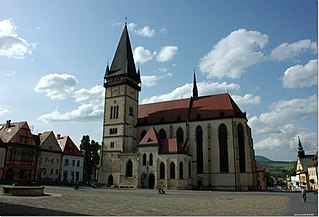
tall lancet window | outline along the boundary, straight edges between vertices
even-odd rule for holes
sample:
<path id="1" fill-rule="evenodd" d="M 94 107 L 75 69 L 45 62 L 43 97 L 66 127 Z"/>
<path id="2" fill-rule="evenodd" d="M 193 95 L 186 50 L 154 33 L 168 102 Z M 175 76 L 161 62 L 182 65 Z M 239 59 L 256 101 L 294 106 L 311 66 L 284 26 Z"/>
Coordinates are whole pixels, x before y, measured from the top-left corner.
<path id="1" fill-rule="evenodd" d="M 126 177 L 132 177 L 133 175 L 133 164 L 131 160 L 128 160 L 127 164 L 126 165 Z"/>
<path id="2" fill-rule="evenodd" d="M 218 129 L 219 139 L 220 160 L 220 172 L 223 173 L 227 173 L 229 172 L 228 155 L 228 149 L 227 132 L 227 127 L 223 124 L 221 124 Z"/>
<path id="3" fill-rule="evenodd" d="M 197 173 L 203 173 L 203 132 L 201 127 L 199 126 L 197 126 L 196 129 L 196 147 L 197 165 Z"/>
<path id="4" fill-rule="evenodd" d="M 179 127 L 176 132 L 177 142 L 181 144 L 183 144 L 184 140 L 184 135 L 182 134 L 184 134 L 182 129 L 183 128 Z"/>
<path id="5" fill-rule="evenodd" d="M 240 168 L 240 172 L 244 172 L 246 171 L 245 154 L 245 147 L 244 132 L 244 128 L 242 124 L 238 124 L 237 131 L 238 129 L 238 137 L 239 153 Z"/>

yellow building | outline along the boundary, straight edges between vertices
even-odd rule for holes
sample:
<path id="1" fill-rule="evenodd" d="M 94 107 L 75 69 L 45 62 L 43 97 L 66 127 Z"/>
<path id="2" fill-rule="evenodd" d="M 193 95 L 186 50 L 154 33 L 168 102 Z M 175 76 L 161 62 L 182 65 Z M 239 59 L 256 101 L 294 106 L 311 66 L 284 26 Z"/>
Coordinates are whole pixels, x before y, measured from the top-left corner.
<path id="1" fill-rule="evenodd" d="M 307 190 L 310 189 L 309 177 L 308 168 L 311 164 L 313 160 L 314 155 L 305 155 L 302 145 L 299 138 L 298 139 L 298 152 L 296 170 L 296 174 L 299 175 L 300 185 L 301 186 L 305 186 Z"/>
<path id="2" fill-rule="evenodd" d="M 317 151 L 313 158 L 312 162 L 308 168 L 309 183 L 310 189 L 314 190 L 318 190 L 318 153 Z"/>

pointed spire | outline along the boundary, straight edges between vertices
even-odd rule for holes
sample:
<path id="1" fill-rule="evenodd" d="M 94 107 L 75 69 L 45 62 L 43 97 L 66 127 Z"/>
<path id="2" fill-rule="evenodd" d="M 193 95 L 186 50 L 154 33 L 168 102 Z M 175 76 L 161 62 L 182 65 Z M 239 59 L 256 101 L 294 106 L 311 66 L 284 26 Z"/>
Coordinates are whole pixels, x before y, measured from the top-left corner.
<path id="1" fill-rule="evenodd" d="M 299 136 L 298 137 L 298 157 L 302 158 L 303 157 L 305 156 L 305 153 L 302 146 Z"/>
<path id="2" fill-rule="evenodd" d="M 198 99 L 198 91 L 196 82 L 195 67 L 194 68 L 194 72 L 193 87 L 193 92 L 192 90 L 193 94 L 193 99 L 196 100 Z"/>
<path id="3" fill-rule="evenodd" d="M 128 74 L 132 77 L 136 79 L 137 79 L 137 75 L 131 46 L 130 39 L 128 33 L 127 25 L 125 25 L 122 34 L 112 62 L 109 74 L 110 75 Z"/>

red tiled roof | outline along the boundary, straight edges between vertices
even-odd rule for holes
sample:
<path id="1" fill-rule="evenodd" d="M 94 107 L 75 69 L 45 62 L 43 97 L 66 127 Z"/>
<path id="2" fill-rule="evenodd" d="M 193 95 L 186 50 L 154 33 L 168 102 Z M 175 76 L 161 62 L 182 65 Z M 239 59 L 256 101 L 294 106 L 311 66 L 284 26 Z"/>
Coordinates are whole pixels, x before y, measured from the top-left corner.
<path id="1" fill-rule="evenodd" d="M 177 139 L 175 138 L 171 139 L 161 139 L 160 142 L 160 148 L 159 152 L 160 154 L 167 153 L 186 153 L 185 149 L 183 148 L 181 144 L 177 143 Z"/>
<path id="2" fill-rule="evenodd" d="M 15 122 L 7 121 L 7 123 L 5 124 L 1 124 L 0 127 L 0 137 L 4 144 L 5 143 L 13 142 L 16 143 L 20 143 L 20 139 L 21 137 L 25 138 L 24 143 L 30 145 L 35 145 L 35 141 L 33 137 L 30 129 L 27 122 L 25 121 L 19 122 Z"/>
<path id="3" fill-rule="evenodd" d="M 169 153 L 186 153 L 185 149 L 183 148 L 181 144 L 178 143 L 176 138 L 168 139 L 159 139 L 159 137 L 154 127 L 150 127 L 145 135 L 140 142 L 139 145 L 143 146 L 148 145 L 159 145 L 159 152 L 160 154 Z"/>
<path id="4" fill-rule="evenodd" d="M 194 100 L 191 98 L 176 100 L 155 103 L 139 105 L 138 118 L 138 125 L 147 125 L 163 123 L 168 123 L 184 121 L 191 121 L 213 119 L 233 117 L 242 117 L 246 118 L 246 114 L 241 111 L 240 109 L 228 93 L 213 95 L 199 97 L 198 100 Z"/>
<path id="5" fill-rule="evenodd" d="M 58 144 L 59 144 L 64 155 L 68 155 L 75 156 L 84 157 L 84 155 L 73 142 L 69 136 L 61 136 L 58 140 L 57 138 Z"/>

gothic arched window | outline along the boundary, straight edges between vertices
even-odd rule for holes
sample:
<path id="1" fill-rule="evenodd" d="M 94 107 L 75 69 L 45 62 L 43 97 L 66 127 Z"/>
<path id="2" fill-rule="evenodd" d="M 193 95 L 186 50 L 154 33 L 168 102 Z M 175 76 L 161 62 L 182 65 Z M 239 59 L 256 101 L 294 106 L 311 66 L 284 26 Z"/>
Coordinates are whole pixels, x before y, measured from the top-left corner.
<path id="1" fill-rule="evenodd" d="M 129 159 L 126 164 L 126 177 L 132 177 L 133 175 L 133 164 L 131 160 Z"/>
<path id="2" fill-rule="evenodd" d="M 153 164 L 153 155 L 154 154 L 150 153 L 149 158 L 149 165 L 152 166 Z"/>
<path id="3" fill-rule="evenodd" d="M 201 127 L 199 126 L 197 126 L 196 129 L 196 146 L 197 162 L 197 173 L 203 173 L 203 132 Z"/>
<path id="4" fill-rule="evenodd" d="M 179 164 L 179 179 L 183 179 L 183 165 L 182 160 Z"/>
<path id="5" fill-rule="evenodd" d="M 162 139 L 166 139 L 167 137 L 166 132 L 162 127 L 159 131 L 159 137 Z"/>
<path id="6" fill-rule="evenodd" d="M 239 153 L 240 168 L 240 172 L 244 172 L 246 171 L 245 156 L 245 147 L 244 132 L 244 128 L 242 124 L 238 124 L 237 130 L 238 132 L 238 137 Z"/>
<path id="7" fill-rule="evenodd" d="M 160 168 L 160 179 L 165 179 L 165 164 L 162 162 L 161 161 Z"/>
<path id="8" fill-rule="evenodd" d="M 223 173 L 227 173 L 229 172 L 228 157 L 228 149 L 227 132 L 227 127 L 223 124 L 221 124 L 218 129 L 219 141 L 219 146 L 220 154 L 219 152 L 220 158 L 220 172 Z"/>
<path id="9" fill-rule="evenodd" d="M 183 131 L 181 127 L 179 127 L 176 132 L 176 136 L 177 140 L 178 143 L 183 144 L 184 140 L 184 135 Z"/>
<path id="10" fill-rule="evenodd" d="M 173 162 L 171 162 L 170 167 L 170 179 L 175 179 L 175 163 Z"/>
<path id="11" fill-rule="evenodd" d="M 191 175 L 191 161 L 189 161 L 188 166 L 188 176 L 190 179 Z"/>
<path id="12" fill-rule="evenodd" d="M 146 154 L 144 152 L 143 157 L 142 165 L 144 165 L 145 167 L 146 163 Z"/>

